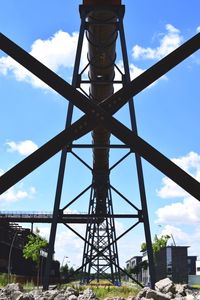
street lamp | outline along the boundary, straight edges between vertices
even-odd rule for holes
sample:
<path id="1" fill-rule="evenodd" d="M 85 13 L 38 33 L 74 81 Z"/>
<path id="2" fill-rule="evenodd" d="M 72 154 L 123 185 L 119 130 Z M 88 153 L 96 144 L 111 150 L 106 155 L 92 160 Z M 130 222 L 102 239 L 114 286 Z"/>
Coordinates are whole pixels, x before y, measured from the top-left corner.
<path id="1" fill-rule="evenodd" d="M 61 267 L 63 267 L 64 262 L 65 258 L 68 258 L 68 256 L 64 256 L 62 262 Z"/>
<path id="2" fill-rule="evenodd" d="M 168 233 L 172 239 L 174 246 L 176 246 L 176 243 L 173 235 L 172 232 L 168 232 Z M 160 224 L 159 223 L 158 227 L 162 228 L 162 225 Z"/>
<path id="3" fill-rule="evenodd" d="M 10 247 L 8 261 L 8 284 L 10 282 L 11 268 L 11 256 L 14 242 L 16 237 L 18 233 L 17 231 L 16 231 L 13 237 Z"/>

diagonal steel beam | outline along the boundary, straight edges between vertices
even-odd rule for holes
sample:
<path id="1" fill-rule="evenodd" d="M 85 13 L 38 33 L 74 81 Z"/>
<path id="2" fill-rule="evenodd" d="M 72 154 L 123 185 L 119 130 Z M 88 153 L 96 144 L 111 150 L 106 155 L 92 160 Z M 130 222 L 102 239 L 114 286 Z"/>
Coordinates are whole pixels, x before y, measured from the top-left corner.
<path id="1" fill-rule="evenodd" d="M 199 189 L 200 191 L 200 184 L 194 179 L 159 152 L 119 122 L 110 116 L 106 111 L 110 111 L 112 114 L 116 111 L 131 97 L 153 82 L 171 68 L 200 48 L 200 34 L 198 34 L 191 39 L 166 57 L 123 88 L 114 95 L 107 99 L 99 106 L 92 102 L 88 101 L 88 99 L 47 68 L 45 66 L 45 71 L 51 73 L 50 77 L 47 77 L 45 82 L 50 80 L 52 84 L 52 77 L 56 76 L 56 84 L 54 89 L 59 92 L 60 88 L 59 81 L 62 88 L 61 90 L 71 102 L 88 114 L 81 118 L 68 129 L 62 132 L 47 143 L 30 156 L 3 175 L 0 179 L 0 193 L 2 193 L 14 184 L 32 171 L 60 150 L 67 144 L 75 139 L 80 137 L 93 129 L 96 124 L 103 121 L 104 126 L 136 152 L 173 180 L 200 201 Z M 1 34 L 0 37 L 0 46 L 4 45 L 4 37 L 6 40 L 6 47 L 3 49 L 9 53 L 9 40 Z M 32 59 L 32 57 L 22 49 L 14 44 L 21 53 L 26 53 L 25 58 Z M 84 104 L 81 104 L 80 98 L 85 99 Z M 35 66 L 31 60 L 31 68 Z M 43 65 L 39 61 L 40 67 Z M 154 74 L 158 71 L 158 75 Z"/>
<path id="2" fill-rule="evenodd" d="M 101 106 L 106 112 L 108 110 L 113 114 L 119 110 L 128 100 L 136 95 L 158 79 L 199 49 L 200 47 L 200 32 L 193 37 L 151 67 L 107 99 L 103 102 Z M 97 110 L 97 106 L 93 103 L 85 96 L 56 74 L 16 44 L 1 33 L 0 34 L 0 49 L 1 49 L 32 73 L 52 88 L 62 96 L 72 102 L 74 105 L 87 114 L 92 107 L 101 114 L 102 110 Z"/>

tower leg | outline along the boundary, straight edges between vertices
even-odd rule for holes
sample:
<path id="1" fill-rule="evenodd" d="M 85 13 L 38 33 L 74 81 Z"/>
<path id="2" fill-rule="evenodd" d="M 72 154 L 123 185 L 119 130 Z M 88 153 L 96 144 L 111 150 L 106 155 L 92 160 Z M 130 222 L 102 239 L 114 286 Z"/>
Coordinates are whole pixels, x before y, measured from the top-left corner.
<path id="1" fill-rule="evenodd" d="M 56 191 L 53 212 L 53 217 L 51 226 L 49 242 L 48 249 L 48 253 L 46 263 L 45 271 L 44 273 L 43 290 L 47 290 L 49 286 L 49 283 L 52 258 L 53 258 L 54 249 L 56 233 L 58 221 L 60 206 L 62 191 L 63 184 L 67 158 L 67 155 L 68 151 L 66 146 L 61 152 L 61 156 L 58 177 Z M 80 63 L 81 53 L 83 42 L 85 26 L 85 18 L 83 18 L 81 23 L 78 43 L 76 55 L 73 75 L 72 84 L 73 87 L 76 87 L 78 82 L 78 74 Z M 70 101 L 68 107 L 65 129 L 66 128 L 67 128 L 71 125 L 73 112 L 73 106 Z"/>
<path id="2" fill-rule="evenodd" d="M 148 212 L 147 203 L 144 180 L 142 164 L 141 158 L 136 152 L 135 156 L 138 180 L 140 195 L 142 211 L 145 235 L 147 247 L 147 251 L 149 266 L 149 270 L 151 282 L 151 287 L 154 288 L 155 286 L 155 269 L 153 252 L 150 228 Z M 124 84 L 125 84 L 131 81 L 129 68 L 127 51 L 126 46 L 124 30 L 123 25 L 122 18 L 120 18 L 119 23 L 119 28 L 121 43 L 124 67 L 125 74 L 124 75 Z M 135 111 L 133 99 L 130 99 L 128 105 L 129 103 L 129 110 L 130 114 L 132 131 L 134 131 L 137 135 L 137 128 Z"/>

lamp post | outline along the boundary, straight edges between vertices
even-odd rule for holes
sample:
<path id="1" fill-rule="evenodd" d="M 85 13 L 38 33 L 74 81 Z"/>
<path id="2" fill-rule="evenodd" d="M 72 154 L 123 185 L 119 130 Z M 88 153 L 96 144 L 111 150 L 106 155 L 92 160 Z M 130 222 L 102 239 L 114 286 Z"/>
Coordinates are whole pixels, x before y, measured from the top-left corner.
<path id="1" fill-rule="evenodd" d="M 68 258 L 68 256 L 64 256 L 62 261 L 61 268 L 63 267 L 64 262 L 65 258 Z"/>
<path id="2" fill-rule="evenodd" d="M 16 231 L 13 237 L 10 247 L 8 261 L 8 284 L 10 281 L 11 267 L 11 258 L 13 246 L 14 242 L 18 232 Z"/>
<path id="3" fill-rule="evenodd" d="M 173 242 L 174 246 L 176 246 L 176 243 L 173 235 L 171 231 L 167 233 L 170 235 L 170 236 Z M 158 227 L 162 228 L 162 225 L 160 224 L 159 223 Z"/>

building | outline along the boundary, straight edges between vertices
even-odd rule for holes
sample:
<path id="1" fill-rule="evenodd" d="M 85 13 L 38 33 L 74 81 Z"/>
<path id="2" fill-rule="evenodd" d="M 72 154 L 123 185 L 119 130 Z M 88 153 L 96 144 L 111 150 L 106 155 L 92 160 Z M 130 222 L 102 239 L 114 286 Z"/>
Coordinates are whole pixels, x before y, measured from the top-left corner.
<path id="1" fill-rule="evenodd" d="M 186 246 L 168 246 L 160 249 L 160 251 L 156 253 L 155 257 L 156 261 L 156 280 L 159 280 L 167 277 L 171 279 L 173 282 L 180 283 L 187 283 L 188 281 L 188 258 L 187 251 L 188 247 Z"/>
<path id="2" fill-rule="evenodd" d="M 188 275 L 197 275 L 196 270 L 196 268 L 197 256 L 189 256 L 187 257 L 188 267 Z"/>
<path id="3" fill-rule="evenodd" d="M 160 251 L 155 254 L 155 263 L 156 277 L 156 281 L 163 279 L 167 277 L 171 279 L 174 283 L 188 283 L 188 275 L 195 275 L 197 270 L 198 270 L 200 276 L 200 261 L 196 261 L 197 257 L 195 256 L 188 256 L 188 246 L 167 246 L 160 249 Z M 143 266 L 140 269 L 140 273 L 137 277 L 141 279 L 140 281 L 145 285 L 148 285 L 150 281 L 149 269 L 145 263 L 146 261 L 148 265 L 147 251 L 143 251 L 143 256 L 136 256 L 139 262 L 139 266 Z M 136 262 L 134 257 L 126 262 L 126 267 L 130 266 Z"/>
<path id="4" fill-rule="evenodd" d="M 23 249 L 27 241 L 27 237 L 31 233 L 30 229 L 24 228 L 15 223 L 3 222 L 1 220 L 0 225 L 0 273 L 6 273 L 13 274 L 28 278 L 33 278 L 33 281 L 37 276 L 38 271 L 37 266 L 31 259 L 25 259 L 23 256 Z M 57 261 L 53 261 L 52 264 L 51 274 L 52 282 L 54 278 L 59 278 L 59 273 L 60 263 Z M 45 251 L 41 251 L 40 260 L 40 277 L 42 277 L 45 268 L 47 252 Z"/>
<path id="5" fill-rule="evenodd" d="M 196 275 L 200 275 L 200 260 L 196 260 Z"/>
<path id="6" fill-rule="evenodd" d="M 126 262 L 126 269 L 129 270 L 133 270 L 134 272 L 135 273 L 131 273 L 131 276 L 139 281 L 143 280 L 142 279 L 140 269 L 140 265 L 142 261 L 142 256 L 135 256 L 133 257 L 127 261 Z M 128 280 L 129 278 L 127 277 L 126 279 Z"/>
<path id="7" fill-rule="evenodd" d="M 130 259 L 126 261 L 126 267 L 127 269 L 132 268 L 133 268 L 139 264 L 142 260 L 142 256 L 135 256 Z"/>

